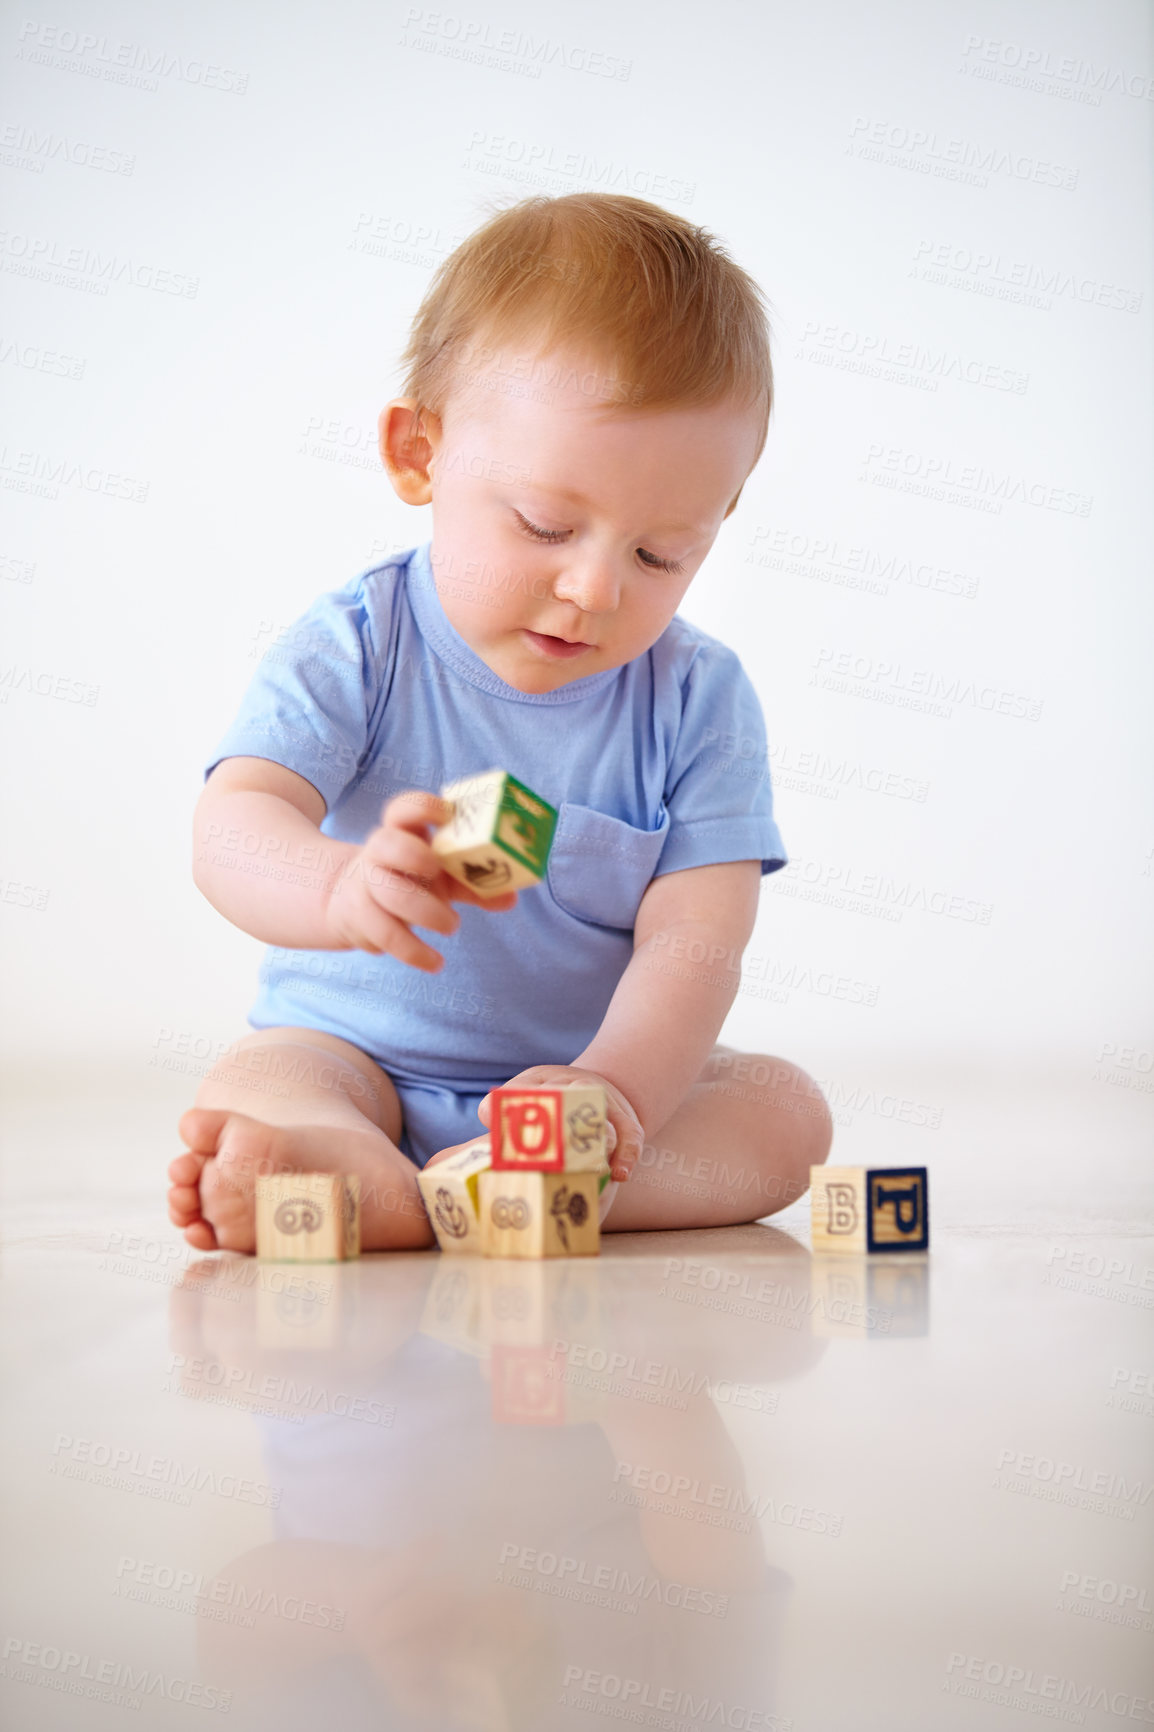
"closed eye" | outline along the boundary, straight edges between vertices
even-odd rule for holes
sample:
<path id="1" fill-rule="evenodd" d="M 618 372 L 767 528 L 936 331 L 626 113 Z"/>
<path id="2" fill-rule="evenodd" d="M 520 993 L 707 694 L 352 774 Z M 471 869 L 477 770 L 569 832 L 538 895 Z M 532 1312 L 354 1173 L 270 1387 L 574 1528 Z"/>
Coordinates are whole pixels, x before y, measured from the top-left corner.
<path id="1" fill-rule="evenodd" d="M 640 548 L 636 550 L 643 563 L 672 574 L 678 574 L 684 571 L 684 566 L 682 562 L 661 559 Z"/>
<path id="2" fill-rule="evenodd" d="M 540 541 L 553 542 L 562 540 L 570 532 L 566 531 L 549 531 L 532 524 L 519 512 L 515 511 L 515 515 L 522 526 L 532 537 Z"/>
<path id="3" fill-rule="evenodd" d="M 549 531 L 533 524 L 516 510 L 514 513 L 525 532 L 535 540 L 552 544 L 564 540 L 569 531 Z M 685 570 L 682 562 L 665 560 L 638 547 L 637 553 L 642 562 L 653 569 L 660 569 L 675 575 Z"/>

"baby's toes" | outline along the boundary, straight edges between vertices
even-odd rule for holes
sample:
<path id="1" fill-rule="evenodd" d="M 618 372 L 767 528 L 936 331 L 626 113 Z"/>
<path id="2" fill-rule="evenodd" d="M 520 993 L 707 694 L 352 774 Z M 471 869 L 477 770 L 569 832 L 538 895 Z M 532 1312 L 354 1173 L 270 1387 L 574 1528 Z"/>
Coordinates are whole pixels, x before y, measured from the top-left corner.
<path id="1" fill-rule="evenodd" d="M 449 1146 L 431 1156 L 426 1164 L 426 1168 L 439 1164 L 476 1143 L 485 1140 L 487 1136 L 486 1132 L 480 1131 L 477 1135 L 458 1144 Z"/>
<path id="2" fill-rule="evenodd" d="M 199 1189 L 195 1186 L 182 1186 L 172 1185 L 167 1196 L 169 1217 L 174 1224 L 182 1228 L 201 1217 L 201 1209 Z"/>
<path id="3" fill-rule="evenodd" d="M 208 1154 L 216 1153 L 220 1135 L 230 1114 L 226 1110 L 194 1107 L 186 1110 L 178 1121 L 177 1132 L 190 1149 Z"/>
<path id="4" fill-rule="evenodd" d="M 207 1157 L 203 1155 L 186 1151 L 172 1160 L 167 1167 L 167 1175 L 173 1187 L 197 1187 Z"/>
<path id="5" fill-rule="evenodd" d="M 200 1214 L 199 1192 L 191 1187 L 182 1187 L 170 1186 L 167 1195 L 167 1203 L 169 1218 L 175 1225 L 183 1227 Z"/>
<path id="6" fill-rule="evenodd" d="M 214 1248 L 242 1253 L 253 1253 L 256 1247 L 254 1208 L 234 1196 L 216 1197 L 205 1199 L 203 1206 L 205 1217 L 203 1224 L 213 1233 Z"/>
<path id="7" fill-rule="evenodd" d="M 255 1203 L 253 1181 L 242 1151 L 240 1161 L 231 1162 L 221 1156 L 208 1163 L 200 1187 L 200 1212 L 214 1230 L 218 1247 L 239 1252 L 255 1250 Z"/>
<path id="8" fill-rule="evenodd" d="M 178 1228 L 185 1229 L 201 1220 L 200 1180 L 206 1161 L 204 1156 L 187 1152 L 174 1158 L 168 1167 L 169 1187 L 167 1197 L 169 1218 Z"/>

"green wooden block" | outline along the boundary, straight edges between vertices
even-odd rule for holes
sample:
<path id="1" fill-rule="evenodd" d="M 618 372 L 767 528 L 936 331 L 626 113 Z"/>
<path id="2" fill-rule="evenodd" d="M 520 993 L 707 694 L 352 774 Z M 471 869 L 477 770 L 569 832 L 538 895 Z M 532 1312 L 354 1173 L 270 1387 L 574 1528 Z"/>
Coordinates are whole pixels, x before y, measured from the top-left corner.
<path id="1" fill-rule="evenodd" d="M 440 796 L 455 803 L 453 816 L 430 839 L 446 871 L 485 898 L 539 882 L 545 873 L 549 851 L 558 818 L 557 810 L 506 771 L 493 769 L 443 785 Z"/>

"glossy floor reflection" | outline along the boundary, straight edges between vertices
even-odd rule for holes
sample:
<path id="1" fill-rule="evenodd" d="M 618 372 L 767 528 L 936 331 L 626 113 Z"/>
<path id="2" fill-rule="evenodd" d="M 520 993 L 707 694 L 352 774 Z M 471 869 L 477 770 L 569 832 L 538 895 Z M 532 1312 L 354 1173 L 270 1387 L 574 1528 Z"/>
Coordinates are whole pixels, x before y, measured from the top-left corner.
<path id="1" fill-rule="evenodd" d="M 1097 1728 L 1153 1721 L 1154 1572 L 1151 1568 L 1154 1256 L 1149 1238 L 1123 1223 L 1137 1192 L 1123 1160 L 1103 1213 L 1074 1206 L 1078 1174 L 1059 1160 L 1046 1220 L 971 1221 L 944 1149 L 930 1255 L 867 1260 L 811 1257 L 801 1207 L 774 1224 L 710 1233 L 606 1237 L 601 1258 L 538 1265 L 406 1255 L 308 1271 L 186 1252 L 144 1188 L 140 1127 L 116 1172 L 126 1116 L 106 1100 L 87 1148 L 67 1142 L 68 1111 L 42 1102 L 15 1116 L 4 1286 L 8 1301 L 5 1579 L 0 1695 L 4 1727 L 185 1727 L 222 1714 L 238 1728 L 586 1729 L 603 1720 L 658 1727 L 910 1732 L 1027 1725 L 1029 1715 Z M 37 1180 L 28 1163 L 47 1149 L 67 1188 Z M 92 1170 L 103 1142 L 107 1184 Z"/>

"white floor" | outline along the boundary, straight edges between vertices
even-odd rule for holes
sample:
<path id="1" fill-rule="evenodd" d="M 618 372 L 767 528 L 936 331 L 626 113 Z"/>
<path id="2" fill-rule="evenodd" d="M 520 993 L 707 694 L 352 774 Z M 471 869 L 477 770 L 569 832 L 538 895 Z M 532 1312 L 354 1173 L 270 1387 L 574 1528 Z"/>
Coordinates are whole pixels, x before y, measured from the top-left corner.
<path id="1" fill-rule="evenodd" d="M 601 1720 L 681 1729 L 794 1727 L 797 1732 L 937 1732 L 1048 1721 L 1099 1728 L 1154 1722 L 1154 1248 L 1150 1228 L 1150 1093 L 1100 1078 L 1008 1069 L 890 1076 L 897 1097 L 932 1108 L 906 1123 L 859 1078 L 846 1081 L 834 1159 L 930 1166 L 933 1246 L 928 1258 L 812 1259 L 804 1202 L 770 1224 L 711 1233 L 607 1236 L 600 1259 L 534 1266 L 407 1254 L 314 1273 L 189 1253 L 165 1222 L 161 1183 L 191 1079 L 155 1073 L 28 1076 L 9 1096 L 3 1247 L 5 1506 L 0 1724 L 12 1728 L 198 1727 L 223 1713 L 239 1728 L 587 1729 Z"/>

